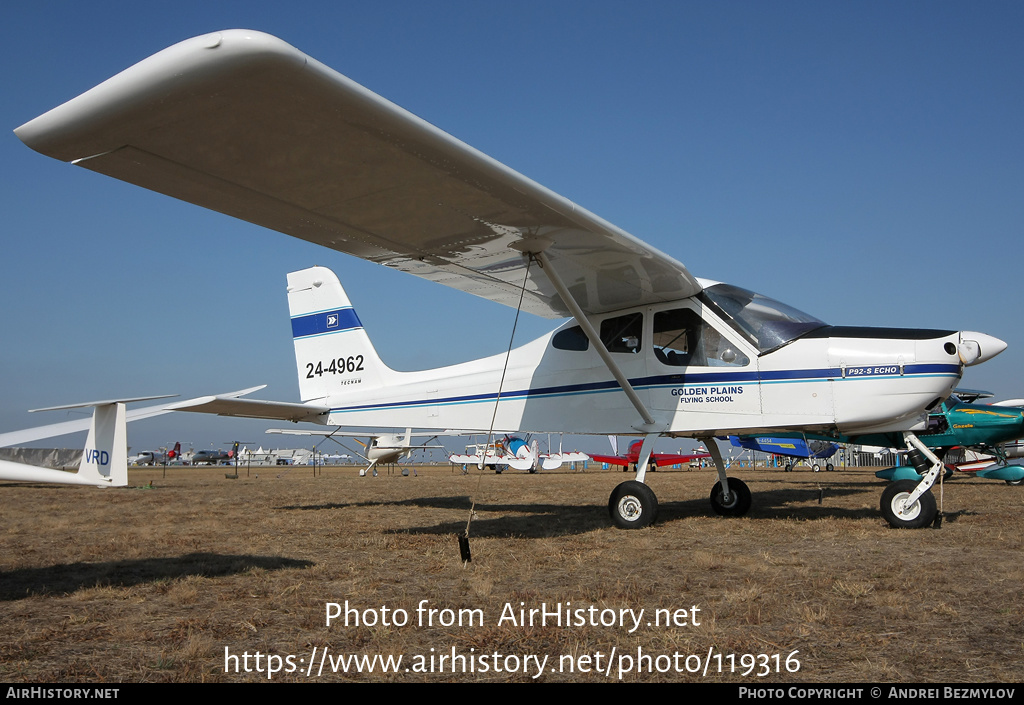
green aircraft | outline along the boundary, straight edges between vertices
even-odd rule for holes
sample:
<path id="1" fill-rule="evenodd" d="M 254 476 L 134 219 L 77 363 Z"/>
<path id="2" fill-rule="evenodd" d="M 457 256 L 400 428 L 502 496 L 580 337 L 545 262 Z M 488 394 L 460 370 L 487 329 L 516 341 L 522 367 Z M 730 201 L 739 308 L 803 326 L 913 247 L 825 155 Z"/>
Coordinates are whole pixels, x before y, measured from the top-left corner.
<path id="1" fill-rule="evenodd" d="M 927 430 L 919 432 L 918 436 L 929 449 L 933 449 L 939 458 L 944 458 L 951 449 L 960 448 L 994 456 L 997 460 L 989 466 L 972 473 L 976 476 L 999 480 L 1016 485 L 1024 482 L 1024 467 L 1009 464 L 1002 444 L 1024 437 L 1024 409 L 1014 407 L 973 403 L 982 393 L 963 394 L 969 401 L 956 394 L 952 395 L 929 414 Z M 849 442 L 882 447 L 899 447 L 903 444 L 902 433 L 882 433 L 851 437 Z M 877 472 L 879 478 L 890 480 L 920 480 L 921 476 L 914 467 L 902 465 Z M 951 468 L 947 473 L 947 477 L 953 473 Z"/>

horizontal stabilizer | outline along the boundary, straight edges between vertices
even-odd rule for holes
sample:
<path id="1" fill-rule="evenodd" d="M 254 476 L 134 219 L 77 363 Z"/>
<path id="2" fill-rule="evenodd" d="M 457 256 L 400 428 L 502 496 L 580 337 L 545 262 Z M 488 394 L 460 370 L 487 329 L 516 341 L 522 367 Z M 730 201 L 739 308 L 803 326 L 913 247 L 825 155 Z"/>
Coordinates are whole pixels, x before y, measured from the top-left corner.
<path id="1" fill-rule="evenodd" d="M 224 416 L 265 419 L 286 421 L 324 423 L 330 410 L 330 407 L 306 404 L 258 400 L 239 399 L 233 396 L 223 395 L 202 397 L 169 406 L 170 410 L 213 414 Z"/>
<path id="2" fill-rule="evenodd" d="M 279 434 L 305 436 L 348 437 L 353 437 L 364 438 L 368 436 L 385 435 L 368 430 L 360 431 L 320 430 L 321 429 L 267 429 L 265 433 L 272 434 Z M 453 431 L 440 432 L 434 431 L 426 431 L 422 432 L 414 432 L 410 434 L 399 434 L 405 437 L 426 437 L 431 438 L 441 436 L 458 436 L 465 435 L 465 432 Z"/>

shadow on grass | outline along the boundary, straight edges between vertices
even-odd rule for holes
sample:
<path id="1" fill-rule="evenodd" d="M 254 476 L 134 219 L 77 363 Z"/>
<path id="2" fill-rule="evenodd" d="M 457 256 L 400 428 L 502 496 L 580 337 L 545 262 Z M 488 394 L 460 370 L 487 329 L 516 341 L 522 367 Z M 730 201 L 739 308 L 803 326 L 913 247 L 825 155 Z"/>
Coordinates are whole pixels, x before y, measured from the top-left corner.
<path id="1" fill-rule="evenodd" d="M 477 515 L 472 522 L 471 534 L 478 537 L 542 538 L 581 534 L 613 526 L 606 506 L 590 506 L 533 503 L 529 504 L 476 504 Z M 819 490 L 815 488 L 792 488 L 755 492 L 751 511 L 746 518 L 755 520 L 774 519 L 813 520 L 827 518 L 851 520 L 878 519 L 880 528 L 884 525 L 879 510 L 874 508 L 836 506 L 833 501 L 840 496 L 865 493 L 862 487 L 828 488 L 821 492 L 822 503 L 818 504 Z M 731 521 L 712 512 L 708 497 L 674 502 L 660 502 L 657 526 L 694 517 L 705 517 L 710 520 Z M 387 533 L 438 535 L 460 533 L 465 530 L 465 521 L 448 521 L 432 526 L 421 526 L 391 531 Z M 392 503 L 380 502 L 375 504 L 405 504 L 423 507 L 469 508 L 468 498 L 421 498 Z"/>
<path id="2" fill-rule="evenodd" d="M 883 485 L 849 483 L 769 489 L 773 482 L 753 484 L 753 502 L 747 520 L 790 519 L 807 521 L 830 518 L 848 520 L 878 519 L 880 528 L 885 527 L 878 506 Z M 475 505 L 476 515 L 471 524 L 471 534 L 478 537 L 541 538 L 581 534 L 613 526 L 606 506 L 535 502 L 522 504 L 508 503 Z M 306 511 L 337 509 L 348 507 L 407 507 L 464 510 L 468 513 L 471 503 L 468 496 L 452 496 L 286 506 L 279 509 Z M 715 515 L 710 506 L 709 494 L 699 498 L 680 501 L 666 501 L 660 497 L 657 526 L 694 517 L 725 521 L 731 518 Z M 466 530 L 464 520 L 390 530 L 384 533 L 433 535 L 456 534 Z M 869 506 L 852 507 L 838 505 L 836 500 L 864 494 Z M 947 520 L 956 521 L 956 516 L 946 516 Z"/>
<path id="3" fill-rule="evenodd" d="M 311 567 L 313 562 L 273 556 L 238 555 L 205 553 L 192 553 L 177 557 L 151 558 L 93 563 L 60 564 L 42 568 L 20 569 L 0 573 L 0 601 L 11 601 L 37 595 L 70 593 L 80 589 L 102 586 L 127 587 L 140 584 L 191 576 L 210 577 L 242 573 L 254 568 L 269 570 Z"/>
<path id="4" fill-rule="evenodd" d="M 315 511 L 333 509 L 340 509 L 350 507 L 391 507 L 410 506 L 430 508 L 453 509 L 468 509 L 471 503 L 470 498 L 465 495 L 457 496 L 417 498 L 402 500 L 373 500 L 352 502 L 293 505 L 282 506 L 277 508 L 283 510 Z"/>

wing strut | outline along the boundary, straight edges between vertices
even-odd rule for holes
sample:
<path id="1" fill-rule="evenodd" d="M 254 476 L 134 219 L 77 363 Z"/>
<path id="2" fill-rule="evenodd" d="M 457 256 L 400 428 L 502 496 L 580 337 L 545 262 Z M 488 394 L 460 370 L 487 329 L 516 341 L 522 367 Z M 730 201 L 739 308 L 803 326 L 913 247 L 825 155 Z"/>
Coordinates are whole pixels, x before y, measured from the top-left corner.
<path id="1" fill-rule="evenodd" d="M 574 317 L 607 367 L 643 420 L 643 426 L 637 429 L 650 431 L 654 430 L 655 420 L 635 391 L 628 379 L 615 362 L 601 340 L 599 335 L 552 266 L 544 251 L 550 243 L 537 240 L 525 240 L 512 245 L 526 254 L 536 259 L 555 289 Z"/>

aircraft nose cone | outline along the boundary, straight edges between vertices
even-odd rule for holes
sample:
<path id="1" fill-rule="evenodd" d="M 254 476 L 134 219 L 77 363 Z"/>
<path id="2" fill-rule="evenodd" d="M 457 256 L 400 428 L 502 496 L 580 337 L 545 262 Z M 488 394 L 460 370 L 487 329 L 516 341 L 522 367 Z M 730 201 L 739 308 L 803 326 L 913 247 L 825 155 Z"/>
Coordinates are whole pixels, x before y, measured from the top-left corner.
<path id="1" fill-rule="evenodd" d="M 978 364 L 994 357 L 1006 349 L 1007 343 L 1000 339 L 981 333 L 969 331 L 960 331 L 960 337 L 961 341 L 958 350 L 961 361 L 967 366 Z"/>

